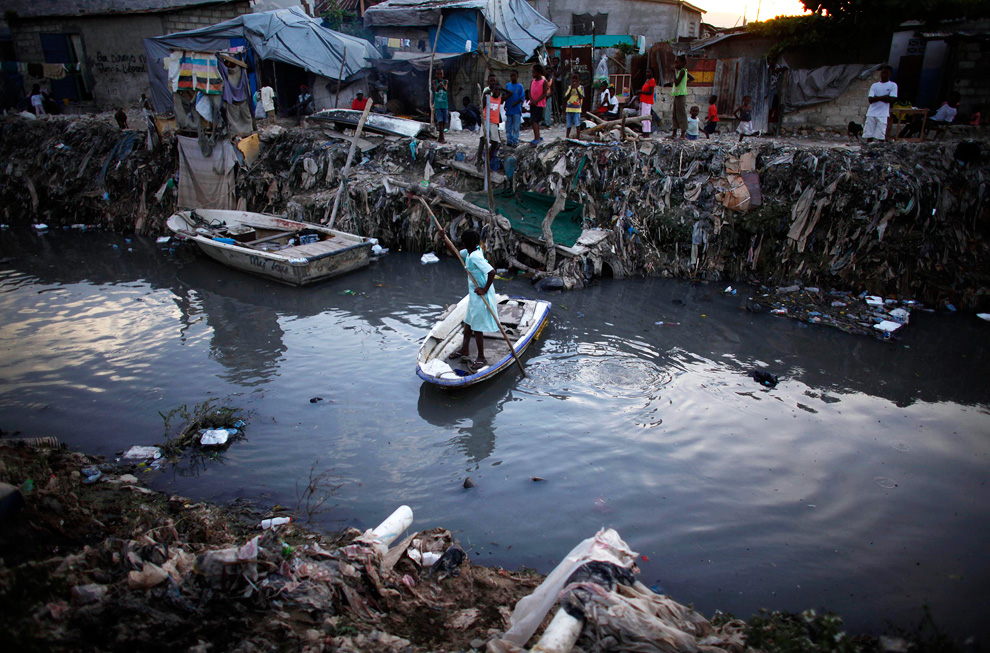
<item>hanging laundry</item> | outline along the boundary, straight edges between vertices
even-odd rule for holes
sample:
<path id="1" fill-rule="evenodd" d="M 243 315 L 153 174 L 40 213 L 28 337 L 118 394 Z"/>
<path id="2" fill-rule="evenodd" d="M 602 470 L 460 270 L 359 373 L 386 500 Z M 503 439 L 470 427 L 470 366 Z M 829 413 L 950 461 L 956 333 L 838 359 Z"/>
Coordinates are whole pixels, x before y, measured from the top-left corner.
<path id="1" fill-rule="evenodd" d="M 178 203 L 180 207 L 195 208 L 234 209 L 236 205 L 234 194 L 236 157 L 233 144 L 225 140 L 216 144 L 210 157 L 204 156 L 197 138 L 177 136 L 179 155 L 179 170 Z"/>
<path id="2" fill-rule="evenodd" d="M 43 65 L 43 74 L 46 79 L 55 80 L 63 79 L 66 75 L 66 71 L 62 63 L 47 63 Z"/>
<path id="3" fill-rule="evenodd" d="M 178 84 L 178 90 L 194 90 L 210 95 L 218 95 L 222 94 L 223 82 L 217 67 L 217 58 L 214 54 L 191 52 L 182 52 Z"/>

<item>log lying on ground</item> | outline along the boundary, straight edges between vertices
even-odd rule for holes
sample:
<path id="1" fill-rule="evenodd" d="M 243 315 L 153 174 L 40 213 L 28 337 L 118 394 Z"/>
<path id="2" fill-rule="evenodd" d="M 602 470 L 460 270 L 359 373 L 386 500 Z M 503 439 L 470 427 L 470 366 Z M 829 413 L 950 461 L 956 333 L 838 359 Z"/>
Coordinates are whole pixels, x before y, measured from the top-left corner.
<path id="1" fill-rule="evenodd" d="M 618 119 L 605 122 L 583 131 L 587 134 L 594 133 L 604 130 L 609 130 L 615 127 L 622 125 L 624 120 L 626 125 L 633 124 L 637 124 L 648 118 L 647 116 L 635 116 L 622 119 Z"/>

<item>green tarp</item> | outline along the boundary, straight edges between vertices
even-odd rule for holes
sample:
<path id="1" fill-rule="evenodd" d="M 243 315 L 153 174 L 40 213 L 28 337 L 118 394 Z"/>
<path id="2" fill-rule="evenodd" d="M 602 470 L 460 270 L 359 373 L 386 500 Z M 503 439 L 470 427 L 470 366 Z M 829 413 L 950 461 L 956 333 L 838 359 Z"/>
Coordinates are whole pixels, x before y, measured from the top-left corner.
<path id="1" fill-rule="evenodd" d="M 494 193 L 495 212 L 507 217 L 512 225 L 512 229 L 519 233 L 538 240 L 543 239 L 542 223 L 555 200 L 554 196 L 534 192 L 526 191 L 513 195 L 508 190 Z M 582 232 L 582 221 L 583 207 L 581 203 L 567 200 L 563 209 L 554 220 L 552 227 L 555 244 L 573 247 Z M 484 209 L 488 209 L 487 193 L 470 193 L 465 196 L 466 200 Z"/>

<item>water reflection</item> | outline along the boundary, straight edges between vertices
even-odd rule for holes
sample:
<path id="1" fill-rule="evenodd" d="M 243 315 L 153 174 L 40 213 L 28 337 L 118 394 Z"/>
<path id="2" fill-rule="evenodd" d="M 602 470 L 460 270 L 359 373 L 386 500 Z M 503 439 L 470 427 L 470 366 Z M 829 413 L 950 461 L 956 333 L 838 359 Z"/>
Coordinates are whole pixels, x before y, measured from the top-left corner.
<path id="1" fill-rule="evenodd" d="M 295 479 L 305 478 L 315 458 L 344 479 L 335 510 L 363 529 L 401 503 L 412 504 L 421 527 L 446 526 L 477 542 L 499 540 L 507 549 L 492 556 L 494 564 L 535 566 L 547 572 L 575 542 L 608 524 L 648 557 L 643 576 L 708 611 L 716 607 L 746 614 L 762 606 L 798 610 L 827 604 L 861 627 L 889 617 L 903 623 L 926 600 L 962 628 L 981 623 L 990 569 L 977 534 L 990 526 L 990 422 L 984 370 L 990 362 L 985 325 L 971 316 L 917 314 L 899 342 L 882 342 L 739 309 L 745 296 L 725 296 L 718 287 L 654 280 L 607 282 L 579 293 L 555 294 L 550 326 L 524 360 L 527 378 L 510 371 L 479 387 L 449 394 L 422 383 L 413 373 L 419 343 L 442 310 L 464 292 L 463 274 L 449 261 L 422 267 L 412 255 L 390 255 L 368 268 L 312 288 L 294 289 L 235 272 L 190 251 L 167 254 L 143 240 L 58 232 L 46 238 L 0 235 L 0 257 L 14 257 L 0 272 L 0 403 L 5 428 L 61 437 L 77 448 L 111 455 L 128 445 L 154 443 L 162 428 L 156 413 L 214 396 L 249 411 L 248 440 L 234 444 L 216 466 L 207 460 L 150 481 L 163 489 L 222 501 L 241 496 L 292 505 Z M 772 392 L 746 376 L 756 366 L 782 377 Z M 539 295 L 526 281 L 498 282 L 502 293 Z M 466 470 L 479 484 L 469 493 L 459 486 Z"/>
<path id="2" fill-rule="evenodd" d="M 431 424 L 449 430 L 456 429 L 458 435 L 447 440 L 446 445 L 463 454 L 474 465 L 470 469 L 477 470 L 482 462 L 494 453 L 496 444 L 495 421 L 506 403 L 512 401 L 511 393 L 505 393 L 504 383 L 494 382 L 488 385 L 455 392 L 441 390 L 427 383 L 421 385 L 417 407 L 420 417 Z"/>

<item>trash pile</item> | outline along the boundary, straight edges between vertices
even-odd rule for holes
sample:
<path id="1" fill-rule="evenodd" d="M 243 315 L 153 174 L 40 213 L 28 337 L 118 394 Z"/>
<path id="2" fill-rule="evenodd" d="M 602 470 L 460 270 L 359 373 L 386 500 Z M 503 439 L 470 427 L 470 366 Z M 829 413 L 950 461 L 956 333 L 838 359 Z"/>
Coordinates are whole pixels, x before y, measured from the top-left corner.
<path id="1" fill-rule="evenodd" d="M 307 530 L 286 515 L 264 517 L 243 504 L 219 507 L 149 490 L 139 483 L 141 469 L 126 459 L 114 463 L 57 448 L 42 439 L 0 439 L 0 623 L 10 650 L 113 650 L 125 648 L 252 651 L 288 650 L 315 651 L 521 651 L 528 645 L 545 653 L 575 651 L 705 651 L 712 653 L 752 651 L 834 650 L 838 641 L 847 652 L 910 650 L 906 640 L 844 635 L 841 619 L 831 614 L 762 612 L 747 623 L 719 613 L 712 621 L 669 597 L 655 593 L 635 579 L 637 554 L 610 528 L 576 545 L 545 578 L 531 571 L 514 572 L 471 564 L 470 554 L 443 528 L 407 533 L 413 521 L 412 511 L 403 505 L 374 529 L 323 536 Z"/>
<path id="2" fill-rule="evenodd" d="M 767 312 L 772 314 L 790 317 L 806 323 L 831 326 L 848 333 L 863 335 L 874 335 L 882 339 L 889 339 L 903 327 L 909 324 L 912 311 L 934 312 L 935 311 L 914 300 L 901 300 L 868 295 L 865 291 L 856 296 L 847 291 L 824 291 L 816 287 L 795 285 L 773 288 L 762 287 L 760 295 L 747 298 L 744 306 L 747 311 L 758 313 Z M 949 303 L 947 309 L 953 311 L 957 309 Z"/>
<path id="3" fill-rule="evenodd" d="M 526 191 L 542 194 L 553 207 L 522 235 L 507 219 L 465 198 L 482 190 L 484 177 L 460 146 L 393 137 L 363 136 L 346 184 L 341 179 L 350 145 L 341 135 L 315 128 L 287 130 L 275 125 L 260 131 L 260 152 L 242 165 L 236 180 L 237 206 L 242 209 L 278 213 L 379 239 L 381 246 L 421 252 L 443 251 L 442 241 L 415 195 L 426 198 L 454 237 L 468 226 L 481 229 L 488 255 L 497 267 L 522 270 L 549 289 L 578 289 L 597 277 L 658 276 L 754 282 L 773 286 L 799 283 L 832 291 L 864 290 L 876 296 L 916 299 L 939 309 L 950 303 L 969 310 L 990 306 L 987 143 L 979 142 L 884 143 L 873 147 L 771 140 L 694 142 L 674 141 L 587 143 L 559 140 L 538 147 L 502 148 L 493 162 L 492 183 L 517 194 Z M 4 224 L 95 224 L 118 231 L 159 234 L 176 205 L 176 141 L 167 133 L 157 148 L 149 152 L 138 132 L 120 132 L 99 120 L 57 118 L 43 122 L 6 118 L 0 125 L 0 152 L 8 163 L 0 171 Z M 547 247 L 551 226 L 564 201 L 581 206 L 580 237 L 572 246 Z"/>

